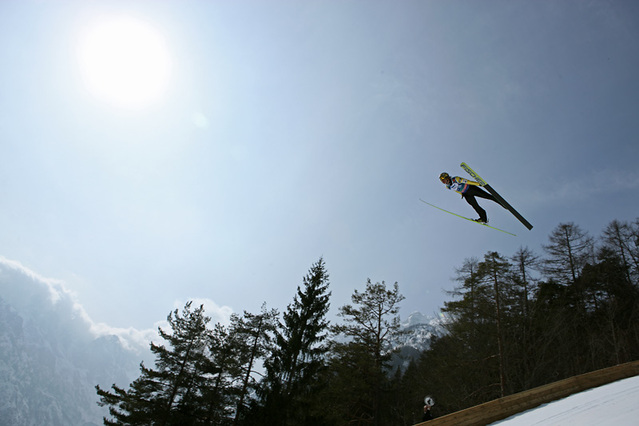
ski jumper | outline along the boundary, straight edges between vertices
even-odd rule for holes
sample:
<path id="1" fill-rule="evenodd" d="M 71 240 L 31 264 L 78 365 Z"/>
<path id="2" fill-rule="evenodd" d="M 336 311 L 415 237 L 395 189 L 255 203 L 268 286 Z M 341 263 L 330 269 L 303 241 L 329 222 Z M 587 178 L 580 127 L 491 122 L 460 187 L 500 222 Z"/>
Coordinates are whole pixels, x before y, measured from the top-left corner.
<path id="1" fill-rule="evenodd" d="M 475 198 L 476 197 L 487 199 L 499 204 L 499 203 L 494 196 L 486 192 L 480 188 L 478 183 L 458 176 L 451 177 L 451 184 L 446 184 L 447 188 L 459 193 L 473 208 L 478 213 L 480 220 L 487 222 L 487 215 L 485 210 L 481 208 Z"/>

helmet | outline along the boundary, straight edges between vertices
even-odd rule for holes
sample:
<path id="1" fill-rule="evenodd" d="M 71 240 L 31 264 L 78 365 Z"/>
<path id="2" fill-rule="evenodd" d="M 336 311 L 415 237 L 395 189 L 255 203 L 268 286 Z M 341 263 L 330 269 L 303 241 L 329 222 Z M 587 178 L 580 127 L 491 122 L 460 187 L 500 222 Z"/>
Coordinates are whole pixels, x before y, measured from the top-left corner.
<path id="1" fill-rule="evenodd" d="M 449 174 L 445 172 L 442 172 L 439 177 L 440 181 L 444 182 L 447 178 L 450 178 Z"/>
<path id="2" fill-rule="evenodd" d="M 435 403 L 432 397 L 430 396 L 426 396 L 424 400 L 425 404 L 431 406 L 431 407 L 435 405 Z"/>

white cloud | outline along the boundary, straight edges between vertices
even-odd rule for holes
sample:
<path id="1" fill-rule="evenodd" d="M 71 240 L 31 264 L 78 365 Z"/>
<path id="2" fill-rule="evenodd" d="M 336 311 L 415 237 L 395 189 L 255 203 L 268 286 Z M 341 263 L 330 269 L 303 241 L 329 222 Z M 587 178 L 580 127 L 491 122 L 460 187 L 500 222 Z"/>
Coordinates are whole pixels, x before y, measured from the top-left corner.
<path id="1" fill-rule="evenodd" d="M 80 338 L 94 338 L 107 335 L 113 335 L 117 336 L 125 348 L 139 352 L 147 349 L 152 337 L 156 334 L 156 330 L 139 330 L 132 328 L 115 328 L 103 323 L 95 323 L 80 302 L 77 295 L 66 287 L 63 281 L 44 277 L 28 268 L 17 261 L 6 259 L 0 255 L 0 287 L 2 298 L 24 317 L 42 316 L 53 321 L 68 321 Z"/>
<path id="2" fill-rule="evenodd" d="M 0 255 L 0 265 L 9 270 L 15 271 L 23 275 L 27 278 L 40 285 L 48 294 L 50 302 L 54 304 L 60 300 L 62 296 L 62 294 L 69 293 L 63 286 L 61 281 L 44 277 L 30 270 L 17 261 L 7 259 Z M 10 286 L 17 290 L 22 286 Z"/>
<path id="3" fill-rule="evenodd" d="M 57 321 L 67 321 L 72 326 L 79 337 L 89 339 L 112 335 L 117 336 L 124 347 L 137 353 L 143 353 L 148 350 L 150 342 L 159 340 L 157 326 L 167 329 L 168 325 L 165 320 L 159 321 L 154 324 L 155 328 L 145 329 L 113 327 L 105 323 L 95 323 L 79 301 L 78 296 L 66 287 L 62 281 L 44 277 L 26 267 L 17 261 L 6 259 L 0 255 L 0 295 L 5 302 L 13 306 L 22 316 L 31 317 L 46 315 L 45 317 Z M 201 298 L 191 298 L 194 306 L 204 305 L 206 315 L 211 317 L 212 323 L 228 324 L 233 310 L 227 306 L 220 306 L 211 299 Z M 185 303 L 176 300 L 173 308 L 181 310 Z"/>
<path id="4" fill-rule="evenodd" d="M 228 306 L 220 306 L 212 300 L 207 298 L 190 298 L 186 301 L 192 301 L 192 307 L 198 307 L 203 304 L 205 315 L 211 318 L 211 324 L 219 323 L 227 326 L 230 322 L 230 317 L 233 312 L 232 308 Z M 173 308 L 180 310 L 185 306 L 186 302 L 179 300 L 175 300 Z"/>
<path id="5" fill-rule="evenodd" d="M 150 342 L 158 339 L 157 329 L 146 329 L 140 330 L 132 327 L 126 328 L 122 328 L 112 327 L 104 323 L 95 323 L 91 322 L 90 329 L 93 334 L 97 336 L 113 335 L 117 336 L 122 344 L 126 349 L 134 351 L 138 353 L 148 350 Z"/>

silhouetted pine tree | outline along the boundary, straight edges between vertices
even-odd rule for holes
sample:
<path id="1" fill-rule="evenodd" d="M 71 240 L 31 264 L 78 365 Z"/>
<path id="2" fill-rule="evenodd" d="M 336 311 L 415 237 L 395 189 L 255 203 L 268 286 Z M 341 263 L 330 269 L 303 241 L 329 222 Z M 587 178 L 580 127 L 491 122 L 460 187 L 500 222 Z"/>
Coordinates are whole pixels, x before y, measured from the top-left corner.
<path id="1" fill-rule="evenodd" d="M 495 287 L 489 266 L 486 262 L 491 260 L 491 253 L 487 253 L 484 262 L 479 262 L 475 259 L 465 260 L 463 266 L 458 269 L 457 281 L 463 283 L 454 290 L 454 294 L 460 299 L 446 302 L 443 311 L 447 313 L 452 320 L 446 327 L 449 334 L 439 339 L 432 347 L 436 352 L 456 349 L 447 358 L 442 354 L 432 354 L 430 361 L 439 370 L 439 362 L 444 362 L 448 365 L 443 380 L 448 380 L 448 385 L 454 390 L 458 399 L 457 404 L 450 404 L 456 408 L 476 404 L 499 396 L 500 377 L 499 372 L 499 336 L 496 318 Z M 481 369 L 476 368 L 481 364 Z"/>
<path id="2" fill-rule="evenodd" d="M 241 363 L 242 352 L 245 347 L 243 342 L 238 340 L 230 328 L 218 323 L 214 327 L 210 334 L 208 355 L 209 361 L 203 373 L 209 377 L 207 386 L 203 393 L 202 398 L 206 413 L 203 419 L 203 423 L 209 425 L 220 425 L 231 424 L 233 413 L 233 406 L 239 395 L 237 383 L 242 374 Z M 233 315 L 231 319 L 231 325 L 236 320 L 237 316 Z"/>
<path id="3" fill-rule="evenodd" d="M 108 406 L 112 419 L 104 419 L 105 424 L 134 425 L 146 424 L 163 425 L 188 425 L 193 424 L 204 415 L 200 398 L 203 390 L 207 385 L 203 372 L 208 362 L 206 355 L 208 340 L 208 331 L 206 326 L 210 319 L 203 314 L 203 306 L 191 311 L 191 302 L 187 302 L 181 314 L 176 310 L 168 315 L 167 320 L 171 329 L 170 333 L 159 328 L 159 335 L 168 343 L 169 347 L 151 343 L 151 351 L 156 355 L 155 370 L 141 365 L 141 375 L 125 390 L 113 384 L 112 392 L 96 387 L 100 400 L 99 404 Z"/>
<path id="4" fill-rule="evenodd" d="M 342 395 L 342 408 L 350 406 L 354 408 L 351 412 L 344 411 L 343 416 L 351 416 L 348 420 L 360 424 L 382 425 L 387 423 L 390 416 L 388 410 L 390 406 L 386 399 L 390 382 L 387 375 L 389 363 L 393 351 L 392 342 L 399 332 L 399 304 L 404 298 L 399 292 L 398 284 L 394 283 L 392 289 L 388 289 L 383 281 L 373 284 L 369 278 L 364 292 L 355 291 L 351 297 L 353 304 L 340 307 L 338 315 L 344 319 L 344 323 L 333 327 L 333 332 L 344 336 L 348 343 L 335 345 L 336 355 L 332 362 L 333 367 L 348 372 L 347 366 L 352 365 L 351 371 L 361 373 L 349 378 L 351 385 L 359 387 L 362 391 L 355 393 L 341 391 L 332 385 L 332 391 Z"/>
<path id="5" fill-rule="evenodd" d="M 323 259 L 319 259 L 311 268 L 303 280 L 303 287 L 298 287 L 293 303 L 289 305 L 283 315 L 283 322 L 275 333 L 275 340 L 271 355 L 265 362 L 266 375 L 261 392 L 263 404 L 259 414 L 254 414 L 254 421 L 259 421 L 269 425 L 311 425 L 319 421 L 314 416 L 322 411 L 313 409 L 314 394 L 319 386 L 320 371 L 324 365 L 324 358 L 327 348 L 324 343 L 328 326 L 326 315 L 329 309 L 329 279 Z"/>
<path id="6" fill-rule="evenodd" d="M 242 349 L 241 355 L 239 358 L 241 362 L 240 369 L 242 374 L 238 381 L 240 385 L 234 421 L 234 425 L 243 424 L 247 395 L 251 389 L 255 389 L 256 385 L 255 381 L 253 377 L 257 360 L 262 359 L 267 355 L 271 346 L 272 336 L 276 329 L 278 313 L 275 309 L 269 311 L 263 304 L 260 314 L 252 314 L 245 311 L 242 317 L 236 317 L 232 324 L 232 333 Z"/>

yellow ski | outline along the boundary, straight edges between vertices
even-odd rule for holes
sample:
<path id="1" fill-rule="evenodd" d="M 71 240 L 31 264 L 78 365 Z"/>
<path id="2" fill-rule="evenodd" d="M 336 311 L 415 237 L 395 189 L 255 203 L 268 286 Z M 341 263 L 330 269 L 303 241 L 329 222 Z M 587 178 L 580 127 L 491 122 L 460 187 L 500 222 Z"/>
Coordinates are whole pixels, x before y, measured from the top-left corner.
<path id="1" fill-rule="evenodd" d="M 465 163 L 463 161 L 460 166 L 467 172 L 484 188 L 494 196 L 501 205 L 512 213 L 527 229 L 531 230 L 533 226 L 499 194 L 486 182 L 473 170 Z"/>
<path id="2" fill-rule="evenodd" d="M 494 229 L 513 236 L 516 236 L 516 234 L 503 230 L 481 222 L 478 222 L 472 219 L 449 211 L 439 207 L 420 199 L 420 201 L 421 201 L 437 209 L 466 220 Z"/>

